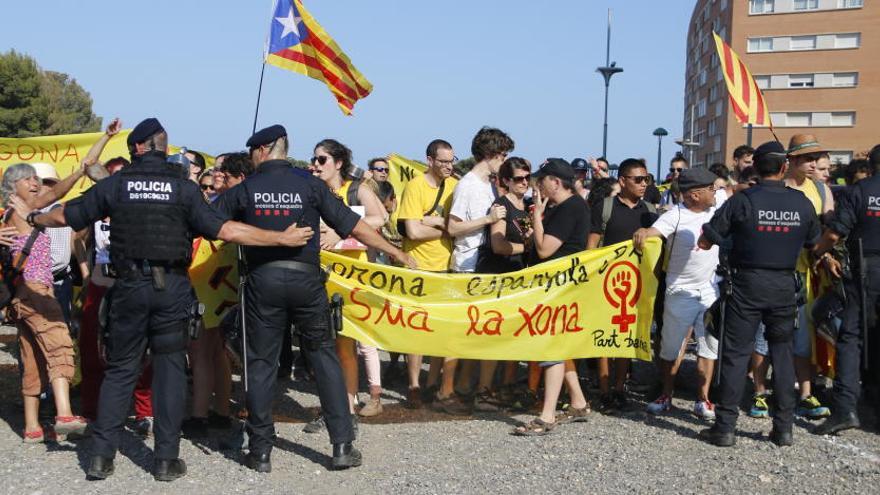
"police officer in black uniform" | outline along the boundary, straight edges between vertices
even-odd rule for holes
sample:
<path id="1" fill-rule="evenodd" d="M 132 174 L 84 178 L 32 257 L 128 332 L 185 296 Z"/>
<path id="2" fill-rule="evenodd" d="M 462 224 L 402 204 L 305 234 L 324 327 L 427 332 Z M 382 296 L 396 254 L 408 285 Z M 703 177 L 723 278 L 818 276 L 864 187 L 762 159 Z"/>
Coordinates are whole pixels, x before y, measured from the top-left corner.
<path id="1" fill-rule="evenodd" d="M 844 278 L 846 301 L 841 327 L 836 341 L 836 374 L 834 384 L 833 415 L 813 431 L 818 435 L 833 434 L 847 429 L 860 427 L 860 422 L 857 413 L 857 407 L 860 391 L 860 371 L 862 340 L 862 311 L 874 311 L 880 292 L 880 172 L 880 144 L 871 150 L 869 158 L 875 174 L 856 183 L 837 203 L 835 216 L 830 222 L 817 249 L 817 253 L 825 253 L 833 247 L 838 240 L 845 237 L 852 268 L 852 277 Z M 864 266 L 860 266 L 858 245 L 861 241 L 864 257 Z M 861 288 L 865 295 L 864 308 L 861 298 Z M 860 280 L 866 285 L 860 288 Z"/>
<path id="2" fill-rule="evenodd" d="M 98 407 L 98 419 L 93 425 L 92 457 L 88 475 L 94 479 L 104 479 L 114 472 L 113 460 L 131 403 L 132 394 L 148 344 L 153 364 L 153 409 L 155 413 L 155 458 L 153 472 L 156 481 L 170 481 L 186 474 L 186 464 L 178 458 L 180 429 L 186 403 L 187 385 L 185 371 L 185 356 L 193 299 L 188 272 L 194 234 L 233 242 L 277 246 L 301 246 L 313 235 L 311 229 L 294 227 L 287 231 L 264 231 L 241 223 L 227 221 L 227 217 L 207 204 L 197 186 L 180 166 L 167 163 L 167 135 L 158 120 L 150 118 L 135 127 L 127 140 L 133 158 L 131 166 L 99 182 L 80 197 L 48 213 L 30 212 L 25 216 L 30 224 L 57 227 L 68 225 L 75 230 L 83 229 L 101 218 L 111 217 L 111 261 L 118 274 L 111 298 L 109 356 Z M 16 213 L 26 212 L 16 204 Z"/>
<path id="3" fill-rule="evenodd" d="M 271 407 L 283 334 L 293 323 L 299 335 L 301 349 L 314 371 L 322 410 L 333 447 L 332 468 L 341 469 L 361 465 L 361 453 L 352 447 L 354 433 L 342 371 L 335 351 L 334 334 L 330 326 L 328 298 L 319 261 L 319 235 L 315 235 L 306 245 L 299 248 L 247 248 L 244 253 L 248 271 L 245 295 L 246 309 L 248 392 L 247 396 L 249 448 L 244 464 L 259 472 L 270 472 L 274 429 Z M 246 143 L 257 169 L 255 174 L 219 197 L 214 204 L 220 210 L 248 224 L 271 230 L 282 230 L 293 224 L 308 226 L 318 233 L 320 218 L 343 238 L 352 235 L 365 244 L 378 249 L 411 268 L 417 267 L 413 259 L 384 240 L 378 232 L 367 225 L 320 181 L 306 171 L 294 168 L 287 160 L 288 142 L 286 130 L 279 124 L 256 132 Z"/>
<path id="4" fill-rule="evenodd" d="M 796 315 L 797 284 L 794 273 L 797 259 L 803 247 L 812 247 L 820 238 L 821 228 L 813 206 L 803 193 L 786 187 L 782 181 L 787 169 L 785 149 L 776 141 L 762 144 L 754 153 L 755 166 L 761 176 L 760 184 L 735 195 L 718 210 L 710 222 L 705 225 L 698 245 L 705 250 L 729 237 L 733 243 L 729 258 L 732 275 L 732 293 L 726 307 L 724 333 L 720 343 L 721 377 L 716 423 L 713 427 L 700 432 L 701 439 L 718 446 L 731 446 L 735 444 L 735 427 L 741 398 L 759 324 L 763 322 L 772 360 L 774 386 L 777 409 L 769 439 L 779 446 L 792 445 L 792 427 L 795 398 L 791 384 L 795 381 L 792 351 L 792 342 Z"/>

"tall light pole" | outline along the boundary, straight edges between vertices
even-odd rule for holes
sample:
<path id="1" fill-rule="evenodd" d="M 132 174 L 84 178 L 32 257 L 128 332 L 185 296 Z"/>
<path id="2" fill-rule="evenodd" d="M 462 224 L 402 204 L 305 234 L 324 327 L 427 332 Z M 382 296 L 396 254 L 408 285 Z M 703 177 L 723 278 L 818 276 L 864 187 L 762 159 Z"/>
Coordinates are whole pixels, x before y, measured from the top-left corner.
<path id="1" fill-rule="evenodd" d="M 653 131 L 653 135 L 658 137 L 658 147 L 657 170 L 656 181 L 660 181 L 661 174 L 662 158 L 662 138 L 668 135 L 668 131 L 661 126 Z"/>
<path id="2" fill-rule="evenodd" d="M 606 50 L 606 65 L 603 67 L 599 67 L 595 70 L 603 75 L 605 86 L 604 118 L 603 135 L 603 157 L 607 157 L 608 114 L 608 106 L 609 88 L 611 77 L 617 73 L 623 72 L 622 68 L 616 66 L 616 62 L 610 62 L 611 18 L 611 9 L 608 9 L 608 20 Z"/>
<path id="3" fill-rule="evenodd" d="M 688 152 L 688 160 L 689 166 L 693 166 L 693 156 L 695 148 L 700 147 L 700 143 L 693 140 L 695 123 L 694 119 L 695 117 L 695 107 L 692 103 L 690 111 L 691 116 L 690 119 L 690 136 L 686 139 L 679 139 L 674 142 L 682 146 L 682 151 Z"/>

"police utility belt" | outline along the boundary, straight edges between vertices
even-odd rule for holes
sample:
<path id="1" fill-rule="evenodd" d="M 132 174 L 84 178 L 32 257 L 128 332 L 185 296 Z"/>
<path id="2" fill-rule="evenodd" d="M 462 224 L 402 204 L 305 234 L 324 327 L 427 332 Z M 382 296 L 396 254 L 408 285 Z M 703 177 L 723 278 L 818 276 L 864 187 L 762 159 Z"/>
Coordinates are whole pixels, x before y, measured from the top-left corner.
<path id="1" fill-rule="evenodd" d="M 135 280 L 152 279 L 154 288 L 158 290 L 164 290 L 165 286 L 165 274 L 173 274 L 185 276 L 188 274 L 188 263 L 178 262 L 158 262 L 147 260 L 124 260 L 121 262 L 114 262 L 113 267 L 116 273 L 116 279 L 132 281 Z"/>
<path id="2" fill-rule="evenodd" d="M 320 276 L 324 276 L 327 274 L 317 265 L 297 261 L 287 260 L 278 260 L 264 263 L 259 267 L 278 268 L 296 271 L 312 275 Z"/>

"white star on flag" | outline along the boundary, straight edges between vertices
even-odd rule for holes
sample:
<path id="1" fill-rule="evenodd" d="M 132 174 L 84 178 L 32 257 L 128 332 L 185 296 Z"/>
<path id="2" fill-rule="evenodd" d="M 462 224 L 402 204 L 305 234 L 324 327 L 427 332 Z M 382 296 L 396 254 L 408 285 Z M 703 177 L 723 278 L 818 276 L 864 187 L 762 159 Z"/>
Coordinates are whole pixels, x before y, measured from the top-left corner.
<path id="1" fill-rule="evenodd" d="M 287 17 L 276 17 L 275 20 L 281 24 L 284 29 L 280 36 L 282 39 L 293 32 L 299 39 L 301 36 L 297 25 L 303 20 L 299 17 L 295 17 L 292 6 Z"/>

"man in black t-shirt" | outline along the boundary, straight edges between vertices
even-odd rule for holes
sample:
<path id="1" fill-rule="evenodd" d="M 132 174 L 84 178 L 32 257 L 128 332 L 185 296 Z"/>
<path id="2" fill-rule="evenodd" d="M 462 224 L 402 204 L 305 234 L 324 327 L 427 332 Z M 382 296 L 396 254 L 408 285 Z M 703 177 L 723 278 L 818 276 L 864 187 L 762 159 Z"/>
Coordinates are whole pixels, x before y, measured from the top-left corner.
<path id="1" fill-rule="evenodd" d="M 641 160 L 630 158 L 621 163 L 618 174 L 621 191 L 616 197 L 606 199 L 602 208 L 594 208 L 592 212 L 592 227 L 588 243 L 589 248 L 606 246 L 631 239 L 637 229 L 650 227 L 657 218 L 655 208 L 643 200 L 648 183 L 648 170 Z M 601 396 L 598 411 L 606 414 L 625 409 L 627 405 L 625 386 L 630 360 L 622 358 L 614 359 L 615 375 L 615 385 L 613 395 L 609 389 L 609 378 L 610 374 L 608 358 L 599 358 L 599 377 Z"/>
<path id="2" fill-rule="evenodd" d="M 533 176 L 536 180 L 534 207 L 532 211 L 533 237 L 531 259 L 536 263 L 559 258 L 585 250 L 590 223 L 589 209 L 581 197 L 574 192 L 575 172 L 564 159 L 549 158 Z M 563 422 L 586 421 L 590 409 L 579 383 L 573 362 L 540 362 L 544 370 L 545 384 L 543 407 L 540 416 L 525 425 L 517 427 L 513 433 L 526 436 L 546 434 L 557 426 L 556 404 L 564 381 L 569 390 L 570 405 L 559 418 Z"/>

